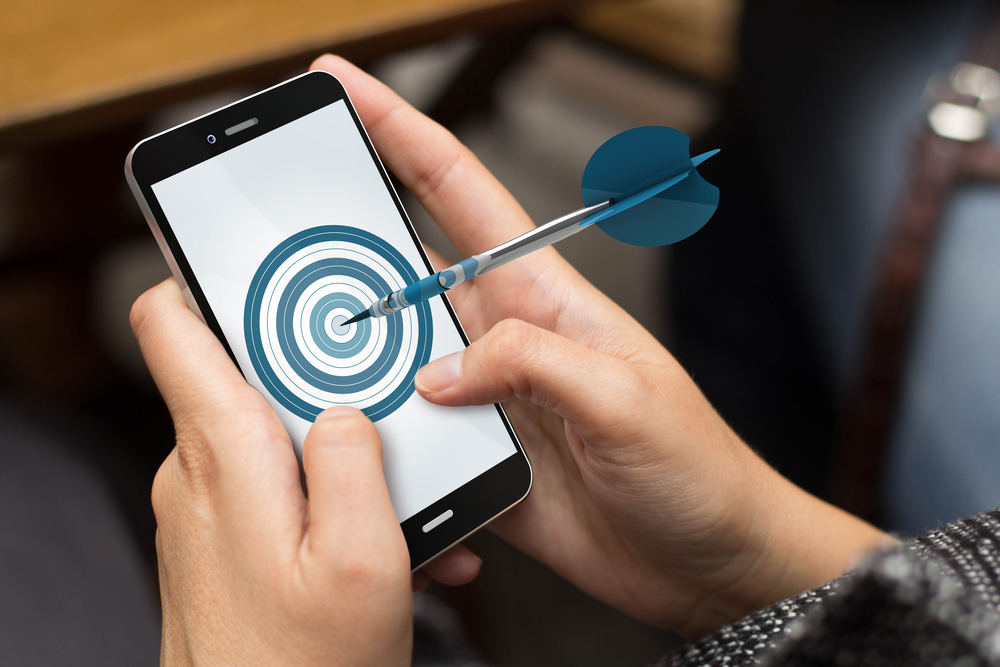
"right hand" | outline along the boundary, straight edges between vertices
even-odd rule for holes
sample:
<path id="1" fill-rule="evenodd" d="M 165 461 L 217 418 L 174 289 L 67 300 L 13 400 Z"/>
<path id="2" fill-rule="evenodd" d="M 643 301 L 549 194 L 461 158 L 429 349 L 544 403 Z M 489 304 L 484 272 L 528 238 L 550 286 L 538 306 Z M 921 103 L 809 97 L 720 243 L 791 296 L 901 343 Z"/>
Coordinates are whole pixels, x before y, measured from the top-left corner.
<path id="1" fill-rule="evenodd" d="M 416 388 L 429 402 L 452 406 L 505 402 L 533 464 L 536 482 L 530 499 L 493 523 L 496 530 L 588 592 L 638 618 L 693 638 L 764 606 L 819 585 L 845 572 L 861 555 L 888 539 L 876 529 L 798 489 L 771 469 L 735 435 L 668 352 L 652 340 L 635 349 L 603 343 L 597 349 L 519 320 L 504 320 L 465 350 L 429 363 L 416 375 Z M 622 312 L 620 326 L 631 328 L 634 339 L 645 332 Z"/>
<path id="2" fill-rule="evenodd" d="M 885 538 L 876 529 L 805 494 L 775 473 L 734 435 L 671 355 L 633 319 L 591 285 L 550 247 L 451 290 L 449 296 L 474 344 L 459 356 L 435 361 L 418 374 L 418 388 L 426 399 L 446 406 L 504 401 L 533 466 L 534 484 L 531 496 L 491 525 L 506 538 L 584 590 L 642 620 L 694 637 L 762 606 L 820 584 L 846 571 L 853 559 Z M 340 58 L 325 55 L 312 65 L 341 79 L 385 164 L 418 199 L 464 255 L 475 254 L 533 228 L 531 220 L 501 184 L 449 132 L 416 111 L 379 82 Z M 462 372 L 449 388 L 436 388 L 433 375 L 445 376 L 448 365 Z M 438 271 L 450 264 L 430 253 Z"/>

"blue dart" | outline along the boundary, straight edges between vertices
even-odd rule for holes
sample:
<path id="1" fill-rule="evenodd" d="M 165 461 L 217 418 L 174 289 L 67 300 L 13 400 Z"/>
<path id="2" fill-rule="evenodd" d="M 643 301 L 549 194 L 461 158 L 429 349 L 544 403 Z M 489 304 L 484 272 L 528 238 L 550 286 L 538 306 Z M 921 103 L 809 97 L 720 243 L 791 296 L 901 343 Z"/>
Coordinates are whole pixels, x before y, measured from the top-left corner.
<path id="1" fill-rule="evenodd" d="M 664 246 L 681 241 L 701 229 L 713 215 L 719 203 L 719 189 L 703 180 L 695 168 L 720 151 L 713 150 L 691 158 L 689 151 L 690 138 L 682 132 L 668 127 L 649 126 L 627 130 L 606 141 L 591 157 L 584 171 L 582 182 L 583 208 L 550 222 L 491 249 L 463 260 L 452 266 L 389 294 L 346 322 L 344 326 L 372 317 L 383 317 L 443 293 L 460 284 L 595 225 L 617 240 L 637 246 Z"/>

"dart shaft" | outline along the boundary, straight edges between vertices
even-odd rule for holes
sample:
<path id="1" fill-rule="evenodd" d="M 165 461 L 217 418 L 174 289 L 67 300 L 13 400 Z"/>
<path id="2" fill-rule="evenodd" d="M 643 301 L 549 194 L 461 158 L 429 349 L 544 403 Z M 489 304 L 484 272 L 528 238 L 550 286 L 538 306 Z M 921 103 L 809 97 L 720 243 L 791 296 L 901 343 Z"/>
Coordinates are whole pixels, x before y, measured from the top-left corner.
<path id="1" fill-rule="evenodd" d="M 525 255 L 574 235 L 583 229 L 580 222 L 593 214 L 606 209 L 613 205 L 610 199 L 561 217 L 523 234 L 492 249 L 474 257 L 483 259 L 482 267 L 475 275 L 480 275 Z"/>
<path id="2" fill-rule="evenodd" d="M 355 322 L 370 317 L 383 317 L 443 293 L 460 284 L 497 268 L 518 258 L 564 239 L 585 229 L 580 223 L 584 219 L 611 206 L 612 202 L 607 200 L 597 204 L 586 207 L 545 224 L 487 251 L 475 255 L 392 293 L 374 303 L 365 311 L 351 319 L 347 323 Z"/>

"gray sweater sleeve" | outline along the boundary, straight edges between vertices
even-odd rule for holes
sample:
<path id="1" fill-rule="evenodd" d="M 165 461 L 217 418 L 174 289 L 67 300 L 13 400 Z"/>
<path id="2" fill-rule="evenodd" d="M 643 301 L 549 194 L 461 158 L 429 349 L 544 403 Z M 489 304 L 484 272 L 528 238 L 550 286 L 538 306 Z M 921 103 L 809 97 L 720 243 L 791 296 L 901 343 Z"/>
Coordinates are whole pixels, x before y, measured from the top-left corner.
<path id="1" fill-rule="evenodd" d="M 873 555 L 861 568 L 831 583 L 759 611 L 686 646 L 658 664 L 663 667 L 735 667 L 760 664 L 766 667 L 792 665 L 827 665 L 839 667 L 946 666 L 1000 665 L 1000 509 L 940 528 L 897 547 Z"/>

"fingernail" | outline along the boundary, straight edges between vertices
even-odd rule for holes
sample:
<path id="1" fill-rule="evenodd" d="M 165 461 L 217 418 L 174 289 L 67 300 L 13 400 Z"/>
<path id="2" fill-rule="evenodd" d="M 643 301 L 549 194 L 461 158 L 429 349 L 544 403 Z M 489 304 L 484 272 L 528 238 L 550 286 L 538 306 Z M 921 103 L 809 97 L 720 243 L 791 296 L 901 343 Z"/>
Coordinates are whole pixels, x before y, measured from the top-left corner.
<path id="1" fill-rule="evenodd" d="M 433 393 L 442 391 L 454 385 L 459 380 L 464 351 L 459 351 L 431 362 L 420 369 L 415 377 L 415 384 L 417 389 L 425 393 Z"/>
<path id="2" fill-rule="evenodd" d="M 363 413 L 356 408 L 344 405 L 340 405 L 338 406 L 333 406 L 323 411 L 316 417 L 315 421 L 319 421 L 341 417 L 352 416 Z"/>

